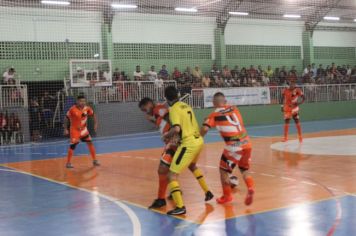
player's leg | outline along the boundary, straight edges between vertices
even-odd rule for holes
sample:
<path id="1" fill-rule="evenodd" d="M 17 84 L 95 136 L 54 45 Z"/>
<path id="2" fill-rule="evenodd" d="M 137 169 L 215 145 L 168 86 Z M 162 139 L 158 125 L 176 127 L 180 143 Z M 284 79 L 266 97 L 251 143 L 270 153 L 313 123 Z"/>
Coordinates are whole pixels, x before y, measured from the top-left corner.
<path id="1" fill-rule="evenodd" d="M 74 152 L 75 149 L 79 142 L 75 140 L 71 140 L 74 141 L 69 146 L 67 156 L 66 168 L 73 168 L 73 165 L 71 164 L 71 160 L 73 156 Z"/>
<path id="2" fill-rule="evenodd" d="M 172 161 L 173 155 L 174 157 L 175 150 L 171 149 L 168 149 L 162 154 L 160 163 L 158 169 L 159 184 L 158 191 L 158 197 L 154 201 L 149 208 L 149 209 L 153 209 L 160 208 L 166 205 L 166 199 L 165 201 L 166 191 L 168 186 L 169 180 L 168 178 L 169 168 Z"/>
<path id="3" fill-rule="evenodd" d="M 196 160 L 189 165 L 189 168 L 191 172 L 192 172 L 194 176 L 197 180 L 202 190 L 204 191 L 205 195 L 205 201 L 207 201 L 211 200 L 214 196 L 211 191 L 210 191 L 203 174 L 201 170 L 201 169 L 198 168 L 196 164 Z"/>
<path id="4" fill-rule="evenodd" d="M 300 122 L 299 115 L 298 113 L 297 113 L 293 115 L 293 118 L 295 122 L 298 135 L 299 142 L 302 143 L 303 141 L 302 134 L 302 130 Z"/>
<path id="5" fill-rule="evenodd" d="M 224 152 L 221 157 L 220 164 L 219 173 L 220 171 L 220 177 L 223 193 L 221 197 L 216 199 L 217 203 L 222 204 L 230 202 L 233 200 L 232 190 L 230 180 L 229 174 L 231 174 L 233 170 L 236 165 L 236 160 L 235 162 L 233 158 L 228 158 L 228 151 L 224 150 Z"/>
<path id="6" fill-rule="evenodd" d="M 284 137 L 283 141 L 285 142 L 288 141 L 289 128 L 290 122 L 290 114 L 289 112 L 285 112 L 284 117 Z"/>
<path id="7" fill-rule="evenodd" d="M 247 148 L 247 149 L 242 150 L 241 155 L 242 156 L 238 164 L 239 168 L 240 171 L 243 177 L 245 183 L 247 187 L 247 194 L 245 200 L 245 204 L 247 205 L 251 205 L 253 201 L 253 197 L 255 192 L 254 187 L 254 180 L 249 171 L 250 167 L 249 163 L 250 163 L 251 156 L 252 150 L 251 148 Z"/>
<path id="8" fill-rule="evenodd" d="M 93 161 L 93 165 L 96 166 L 100 166 L 100 164 L 98 160 L 96 158 L 96 152 L 95 147 L 93 143 L 90 135 L 89 134 L 81 138 L 81 141 L 86 143 L 91 156 Z"/>

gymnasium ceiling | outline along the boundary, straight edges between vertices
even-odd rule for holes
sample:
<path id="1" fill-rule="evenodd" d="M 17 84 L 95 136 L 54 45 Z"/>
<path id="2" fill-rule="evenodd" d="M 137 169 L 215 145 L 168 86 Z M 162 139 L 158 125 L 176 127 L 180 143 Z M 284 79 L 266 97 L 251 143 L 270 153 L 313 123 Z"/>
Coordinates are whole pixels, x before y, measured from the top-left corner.
<path id="1" fill-rule="evenodd" d="M 124 4 L 134 4 L 139 6 L 137 9 L 125 11 L 131 11 L 158 14 L 173 14 L 196 15 L 202 15 L 218 17 L 230 11 L 249 12 L 248 18 L 269 19 L 282 19 L 284 14 L 298 14 L 302 16 L 301 20 L 307 22 L 317 22 L 321 21 L 323 16 L 335 16 L 341 18 L 340 22 L 353 22 L 356 17 L 356 0 L 119 0 L 115 1 L 109 0 L 68 0 L 72 4 L 64 8 L 70 8 L 92 10 L 111 10 L 110 4 L 113 2 Z M 57 8 L 55 7 L 40 4 L 40 0 L 0 0 L 0 5 L 18 7 L 22 6 L 27 7 Z M 173 10 L 176 7 L 198 8 L 198 13 L 178 13 Z"/>

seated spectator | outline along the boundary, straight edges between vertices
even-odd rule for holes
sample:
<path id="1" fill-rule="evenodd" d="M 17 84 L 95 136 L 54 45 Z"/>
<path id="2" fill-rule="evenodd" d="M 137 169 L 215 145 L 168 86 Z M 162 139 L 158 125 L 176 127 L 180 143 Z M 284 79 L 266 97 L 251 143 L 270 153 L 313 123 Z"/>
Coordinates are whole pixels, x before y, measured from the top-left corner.
<path id="1" fill-rule="evenodd" d="M 149 81 L 154 81 L 158 78 L 158 74 L 157 73 L 155 70 L 155 66 L 152 65 L 150 69 L 147 73 L 147 77 Z"/>
<path id="2" fill-rule="evenodd" d="M 317 73 L 316 77 L 317 83 L 321 84 L 324 83 L 325 83 L 326 75 L 326 70 L 324 69 L 322 64 L 320 64 L 318 70 L 317 68 Z"/>
<path id="3" fill-rule="evenodd" d="M 2 113 L 0 113 L 0 140 L 2 140 L 2 142 L 0 144 L 6 144 L 8 141 L 8 131 L 7 126 L 8 126 L 7 122 L 8 124 L 7 117 Z"/>
<path id="4" fill-rule="evenodd" d="M 145 75 L 143 71 L 142 72 L 139 64 L 138 66 L 137 64 L 136 69 L 133 74 L 133 76 L 135 81 L 142 81 L 144 79 L 144 75 Z"/>
<path id="5" fill-rule="evenodd" d="M 215 80 L 215 83 L 217 87 L 224 87 L 224 82 L 223 78 L 219 75 L 218 75 Z"/>
<path id="6" fill-rule="evenodd" d="M 270 79 L 272 79 L 274 76 L 274 72 L 271 66 L 269 64 L 266 70 L 266 76 Z"/>
<path id="7" fill-rule="evenodd" d="M 178 82 L 176 83 L 180 83 L 183 82 L 183 76 L 181 72 L 179 71 L 178 67 L 174 67 L 174 70 L 172 74 L 172 79 L 176 81 Z"/>
<path id="8" fill-rule="evenodd" d="M 157 77 L 156 77 L 155 81 L 154 79 L 155 87 L 158 89 L 162 89 L 164 84 L 164 83 L 163 79 L 159 76 Z"/>
<path id="9" fill-rule="evenodd" d="M 196 81 L 201 81 L 202 77 L 203 77 L 203 73 L 199 66 L 195 66 L 195 67 L 192 72 L 193 79 Z"/>
<path id="10" fill-rule="evenodd" d="M 289 72 L 289 76 L 298 77 L 296 67 L 295 68 L 294 64 Z"/>
<path id="11" fill-rule="evenodd" d="M 169 78 L 169 73 L 166 67 L 166 65 L 162 65 L 162 67 L 158 74 L 163 80 L 168 80 Z"/>
<path id="12" fill-rule="evenodd" d="M 214 63 L 211 70 L 211 77 L 215 79 L 219 76 L 221 72 L 220 71 L 217 67 L 216 63 L 215 65 Z"/>
<path id="13" fill-rule="evenodd" d="M 352 72 L 352 70 L 350 66 L 351 65 L 347 65 L 347 69 L 346 67 L 347 71 L 346 74 L 347 79 L 351 78 Z"/>
<path id="14" fill-rule="evenodd" d="M 20 120 L 17 115 L 14 114 L 16 113 L 12 113 L 9 118 L 9 127 L 10 137 L 14 139 L 16 144 L 19 143 L 23 143 L 23 139 L 22 138 L 23 136 L 21 130 L 22 128 Z"/>
<path id="15" fill-rule="evenodd" d="M 250 82 L 251 81 L 257 77 L 257 70 L 253 67 L 255 66 L 251 65 L 249 70 L 247 71 Z"/>
<path id="16" fill-rule="evenodd" d="M 246 86 L 248 83 L 248 73 L 246 68 L 244 67 L 243 67 L 240 72 L 240 85 L 242 86 Z"/>
<path id="17" fill-rule="evenodd" d="M 121 77 L 121 73 L 119 69 L 117 68 L 116 67 L 113 73 L 113 79 L 111 80 L 116 81 L 121 81 L 122 80 Z"/>
<path id="18" fill-rule="evenodd" d="M 209 88 L 211 83 L 211 78 L 210 80 L 209 74 L 205 74 L 202 79 L 202 87 L 205 88 Z"/>
<path id="19" fill-rule="evenodd" d="M 268 86 L 270 82 L 270 78 L 267 76 L 267 72 L 263 72 L 262 75 L 262 79 L 261 77 L 262 83 L 261 81 L 262 86 Z"/>
<path id="20" fill-rule="evenodd" d="M 239 77 L 240 69 L 239 71 L 239 67 L 237 64 L 234 68 L 234 69 L 231 70 L 231 76 L 236 79 L 240 78 Z"/>
<path id="21" fill-rule="evenodd" d="M 15 80 L 16 72 L 14 68 L 12 67 L 10 68 L 6 71 L 4 72 L 3 77 L 3 84 L 15 84 Z"/>
<path id="22" fill-rule="evenodd" d="M 304 82 L 303 80 L 304 83 L 308 83 L 312 77 L 313 72 L 311 70 L 311 65 L 309 65 L 304 69 L 303 74 L 303 78 Z"/>
<path id="23" fill-rule="evenodd" d="M 257 77 L 261 78 L 264 71 L 261 65 L 258 65 L 257 70 Z"/>
<path id="24" fill-rule="evenodd" d="M 226 64 L 223 68 L 222 73 L 222 77 L 225 79 L 231 79 L 232 77 L 231 73 L 227 65 Z"/>

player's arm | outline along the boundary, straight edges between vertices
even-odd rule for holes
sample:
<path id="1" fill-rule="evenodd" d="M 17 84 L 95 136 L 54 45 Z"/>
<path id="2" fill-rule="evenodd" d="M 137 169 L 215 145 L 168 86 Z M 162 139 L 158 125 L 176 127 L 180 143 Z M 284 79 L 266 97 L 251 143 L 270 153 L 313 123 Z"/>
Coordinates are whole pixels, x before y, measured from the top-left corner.
<path id="1" fill-rule="evenodd" d="M 169 140 L 173 137 L 181 132 L 181 127 L 179 125 L 175 125 L 171 127 L 169 131 L 165 133 L 162 137 L 163 140 L 165 141 Z"/>
<path id="2" fill-rule="evenodd" d="M 210 129 L 210 127 L 209 127 L 205 124 L 203 124 L 200 130 L 200 133 L 203 138 L 206 134 L 207 134 Z"/>
<path id="3" fill-rule="evenodd" d="M 284 112 L 284 104 L 285 94 L 285 90 L 283 90 L 282 95 L 280 98 L 280 101 L 279 101 L 281 105 L 281 111 Z"/>
<path id="4" fill-rule="evenodd" d="M 68 116 L 65 116 L 63 124 L 64 131 L 64 135 L 66 136 L 69 135 L 69 130 L 70 124 Z"/>
<path id="5" fill-rule="evenodd" d="M 181 123 L 180 114 L 176 111 L 170 111 L 169 114 L 169 119 L 172 126 L 171 127 L 169 131 L 162 136 L 163 140 L 168 140 L 172 138 L 174 136 L 181 133 Z"/>
<path id="6" fill-rule="evenodd" d="M 206 118 L 200 130 L 201 137 L 202 135 L 203 137 L 207 134 L 210 129 L 211 128 L 215 127 L 215 119 L 213 113 L 207 118 Z"/>
<path id="7" fill-rule="evenodd" d="M 303 92 L 302 91 L 300 96 L 302 100 L 297 104 L 300 105 L 304 103 L 305 101 L 305 97 Z"/>
<path id="8" fill-rule="evenodd" d="M 94 130 L 96 133 L 98 126 L 98 121 L 97 117 L 95 113 L 93 113 L 92 117 L 93 116 L 94 126 Z"/>

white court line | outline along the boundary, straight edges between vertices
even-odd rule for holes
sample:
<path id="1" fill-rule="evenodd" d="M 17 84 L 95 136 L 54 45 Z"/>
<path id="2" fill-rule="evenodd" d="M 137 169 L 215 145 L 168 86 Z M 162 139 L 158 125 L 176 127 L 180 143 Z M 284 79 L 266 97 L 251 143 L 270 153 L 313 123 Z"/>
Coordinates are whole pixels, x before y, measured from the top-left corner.
<path id="1" fill-rule="evenodd" d="M 93 192 L 89 190 L 83 188 L 77 187 L 70 185 L 65 182 L 61 182 L 57 181 L 44 177 L 29 173 L 16 170 L 0 169 L 0 171 L 6 172 L 10 172 L 22 174 L 30 176 L 49 181 L 50 182 L 62 185 L 69 187 L 95 195 L 99 197 L 107 200 L 115 204 L 125 211 L 124 212 L 129 216 L 133 226 L 133 236 L 141 236 L 142 234 L 141 224 L 140 221 L 137 216 L 132 209 L 125 204 L 123 203 L 119 200 L 98 192 Z"/>
<path id="2" fill-rule="evenodd" d="M 314 186 L 318 185 L 316 184 L 311 182 L 305 181 L 301 181 L 301 183 L 310 185 Z"/>
<path id="3" fill-rule="evenodd" d="M 273 177 L 277 177 L 274 175 L 264 173 L 260 173 L 260 175 L 264 176 Z"/>
<path id="4" fill-rule="evenodd" d="M 291 178 L 282 176 L 282 177 L 279 178 L 290 181 L 296 181 L 296 179 Z"/>

